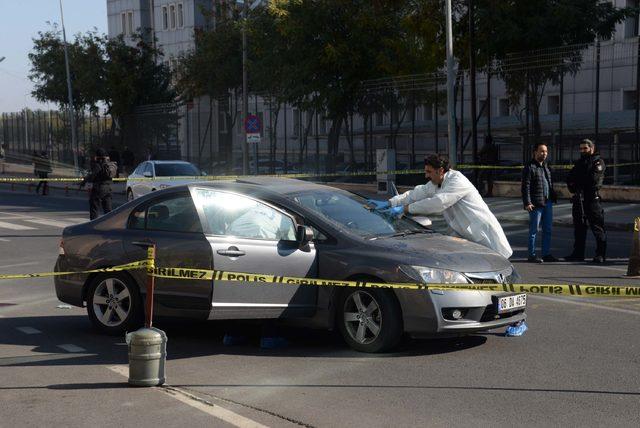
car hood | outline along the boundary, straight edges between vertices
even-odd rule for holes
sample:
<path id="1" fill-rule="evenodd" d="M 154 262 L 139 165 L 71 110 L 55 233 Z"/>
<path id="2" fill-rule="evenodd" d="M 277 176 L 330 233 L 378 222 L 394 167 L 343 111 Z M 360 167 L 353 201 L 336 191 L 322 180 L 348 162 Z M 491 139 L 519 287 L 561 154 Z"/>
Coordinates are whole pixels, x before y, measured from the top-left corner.
<path id="1" fill-rule="evenodd" d="M 510 267 L 511 263 L 501 255 L 486 247 L 460 238 L 433 233 L 434 234 L 419 234 L 409 235 L 405 237 L 381 238 L 371 241 L 373 245 L 393 256 L 403 260 L 399 264 L 430 267 L 468 273 L 475 272 L 492 272 L 504 270 Z"/>

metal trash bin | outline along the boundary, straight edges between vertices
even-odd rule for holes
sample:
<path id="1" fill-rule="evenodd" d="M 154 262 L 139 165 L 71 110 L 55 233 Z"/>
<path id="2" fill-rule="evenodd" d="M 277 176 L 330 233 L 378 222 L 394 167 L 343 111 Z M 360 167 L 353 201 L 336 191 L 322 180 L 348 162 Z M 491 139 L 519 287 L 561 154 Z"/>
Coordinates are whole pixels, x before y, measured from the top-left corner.
<path id="1" fill-rule="evenodd" d="M 128 346 L 129 364 L 129 373 L 128 384 L 136 386 L 157 386 L 165 383 L 165 370 L 167 334 L 163 331 L 153 327 L 151 328 L 142 328 L 134 332 L 126 333 L 126 342 Z"/>

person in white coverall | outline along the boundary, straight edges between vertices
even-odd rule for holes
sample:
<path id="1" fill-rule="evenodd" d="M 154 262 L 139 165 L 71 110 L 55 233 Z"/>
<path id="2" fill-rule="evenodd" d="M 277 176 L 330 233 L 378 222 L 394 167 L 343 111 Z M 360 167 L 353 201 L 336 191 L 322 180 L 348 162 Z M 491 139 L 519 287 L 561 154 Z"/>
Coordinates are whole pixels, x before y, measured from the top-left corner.
<path id="1" fill-rule="evenodd" d="M 386 209 L 396 215 L 403 213 L 408 213 L 417 215 L 442 214 L 454 236 L 458 236 L 485 246 L 507 258 L 511 256 L 513 252 L 501 226 L 471 182 L 459 171 L 449 169 L 448 159 L 444 156 L 430 155 L 425 158 L 425 176 L 431 180 L 426 185 L 418 185 L 414 189 L 392 198 L 387 203 L 373 202 L 377 209 Z"/>

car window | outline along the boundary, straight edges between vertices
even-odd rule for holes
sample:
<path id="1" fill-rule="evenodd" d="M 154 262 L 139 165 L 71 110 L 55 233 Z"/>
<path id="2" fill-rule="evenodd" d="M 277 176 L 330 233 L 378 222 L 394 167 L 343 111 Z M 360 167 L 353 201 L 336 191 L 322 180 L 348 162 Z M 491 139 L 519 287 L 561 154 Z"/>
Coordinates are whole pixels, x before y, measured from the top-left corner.
<path id="1" fill-rule="evenodd" d="M 148 172 L 149 173 L 153 175 L 153 167 L 151 163 L 149 162 L 148 161 L 145 165 L 143 172 L 143 174 Z"/>
<path id="2" fill-rule="evenodd" d="M 202 227 L 196 210 L 190 195 L 183 194 L 177 197 L 161 200 L 139 208 L 133 211 L 129 221 L 129 228 L 178 232 L 202 232 Z"/>
<path id="3" fill-rule="evenodd" d="M 194 165 L 187 163 L 160 163 L 155 165 L 156 171 L 156 176 L 164 177 L 183 176 L 199 176 L 200 172 Z"/>
<path id="4" fill-rule="evenodd" d="M 211 234 L 253 239 L 294 241 L 296 237 L 296 229 L 293 219 L 278 210 L 260 202 L 242 195 L 205 189 L 195 189 L 194 193 L 194 200 L 198 206 L 202 207 Z"/>
<path id="5" fill-rule="evenodd" d="M 366 200 L 358 195 L 327 190 L 306 191 L 290 196 L 295 202 L 315 212 L 328 221 L 340 227 L 348 229 L 352 232 L 363 237 L 370 238 L 394 234 L 407 231 L 427 231 L 422 226 L 411 220 L 404 218 L 397 219 L 383 213 L 378 212 L 366 207 Z"/>
<path id="6" fill-rule="evenodd" d="M 143 171 L 145 167 L 146 163 L 141 163 L 143 164 L 138 165 L 134 171 L 134 174 L 141 175 L 142 175 Z"/>

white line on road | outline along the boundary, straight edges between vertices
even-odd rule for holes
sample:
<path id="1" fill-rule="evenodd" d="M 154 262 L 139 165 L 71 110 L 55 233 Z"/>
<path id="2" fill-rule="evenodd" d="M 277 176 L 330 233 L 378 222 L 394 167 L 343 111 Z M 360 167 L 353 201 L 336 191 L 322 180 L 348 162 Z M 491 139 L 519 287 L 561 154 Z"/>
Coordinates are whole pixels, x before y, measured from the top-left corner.
<path id="1" fill-rule="evenodd" d="M 0 269 L 15 267 L 23 266 L 36 265 L 40 263 L 41 262 L 23 262 L 25 263 L 19 263 L 6 265 L 2 265 L 1 264 Z"/>
<path id="2" fill-rule="evenodd" d="M 5 242 L 11 242 L 9 239 L 1 238 L 0 237 L 0 241 Z"/>
<path id="3" fill-rule="evenodd" d="M 35 230 L 36 228 L 20 225 L 17 224 L 0 221 L 0 228 L 3 228 L 13 230 Z"/>
<path id="4" fill-rule="evenodd" d="M 40 334 L 43 333 L 39 330 L 32 327 L 25 326 L 27 327 L 16 327 L 17 330 L 22 332 L 28 335 L 36 334 Z"/>
<path id="5" fill-rule="evenodd" d="M 564 303 L 601 309 L 611 311 L 629 314 L 636 315 L 640 316 L 640 311 L 636 311 L 627 309 L 612 307 L 604 306 L 593 303 L 562 298 L 558 298 L 554 297 L 537 295 L 535 296 L 530 296 L 530 298 L 540 299 L 545 300 L 551 301 L 559 303 Z"/>
<path id="6" fill-rule="evenodd" d="M 75 223 L 63 222 L 54 220 L 46 219 L 32 218 L 34 219 L 26 219 L 25 217 L 24 221 L 25 221 L 38 224 L 63 228 L 74 224 Z"/>
<path id="7" fill-rule="evenodd" d="M 202 399 L 180 388 L 166 386 L 161 390 L 177 400 L 194 408 L 237 427 L 266 427 L 264 425 L 219 406 Z M 113 366 L 107 366 L 106 368 L 120 375 L 128 378 L 129 372 L 127 365 L 115 365 Z"/>
<path id="8" fill-rule="evenodd" d="M 63 345 L 58 345 L 56 346 L 66 351 L 71 353 L 86 352 L 86 350 L 85 349 L 80 347 L 73 344 L 61 344 Z"/>

